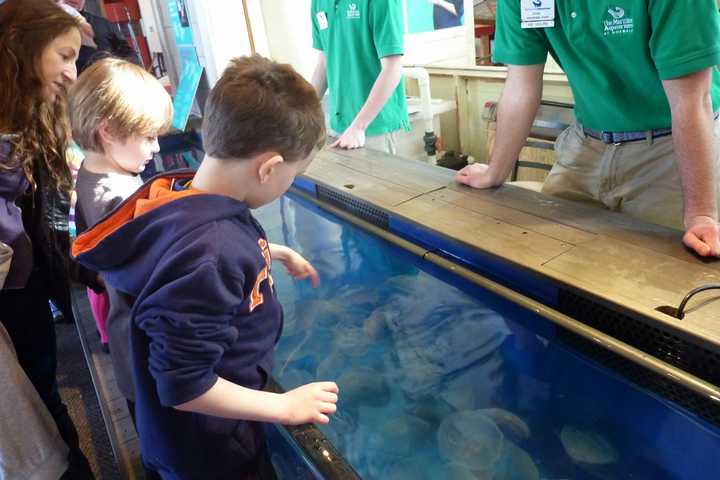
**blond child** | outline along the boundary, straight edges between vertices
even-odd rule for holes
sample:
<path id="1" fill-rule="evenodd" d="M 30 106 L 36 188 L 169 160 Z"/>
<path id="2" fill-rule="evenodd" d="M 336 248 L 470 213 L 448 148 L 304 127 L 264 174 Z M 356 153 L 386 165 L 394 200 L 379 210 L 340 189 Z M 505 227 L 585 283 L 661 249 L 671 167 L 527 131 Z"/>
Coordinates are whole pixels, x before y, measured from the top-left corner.
<path id="1" fill-rule="evenodd" d="M 77 197 L 75 209 L 77 232 L 81 233 L 96 223 L 143 184 L 139 174 L 159 149 L 157 136 L 168 129 L 172 118 L 172 101 L 162 85 L 151 75 L 136 65 L 120 59 L 106 58 L 95 63 L 81 75 L 69 94 L 69 108 L 74 140 L 86 155 L 78 172 L 75 189 Z M 128 401 L 132 411 L 134 394 L 129 348 L 129 316 L 132 303 L 129 297 L 111 286 L 107 286 L 109 309 L 105 326 L 116 378 L 120 391 Z M 98 301 L 90 297 L 92 303 Z"/>

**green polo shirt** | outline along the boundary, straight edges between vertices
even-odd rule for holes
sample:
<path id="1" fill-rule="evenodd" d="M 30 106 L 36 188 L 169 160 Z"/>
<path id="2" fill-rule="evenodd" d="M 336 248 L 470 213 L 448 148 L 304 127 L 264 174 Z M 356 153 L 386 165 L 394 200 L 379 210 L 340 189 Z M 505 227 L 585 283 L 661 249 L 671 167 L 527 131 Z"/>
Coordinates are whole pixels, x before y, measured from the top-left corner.
<path id="1" fill-rule="evenodd" d="M 330 116 L 332 129 L 339 133 L 345 132 L 365 103 L 376 80 L 381 71 L 381 57 L 404 54 L 404 27 L 402 0 L 312 0 L 311 10 L 314 48 L 323 51 L 327 60 L 327 78 L 330 96 Z M 378 135 L 402 129 L 410 130 L 403 81 L 399 84 L 383 108 L 365 131 L 368 136 Z"/>
<path id="2" fill-rule="evenodd" d="M 494 61 L 512 65 L 544 64 L 549 52 L 565 71 L 575 97 L 577 122 L 593 129 L 611 131 L 639 131 L 672 126 L 670 108 L 661 80 L 677 78 L 720 64 L 720 18 L 715 0 L 613 0 L 603 1 L 555 0 L 556 11 L 554 28 L 521 29 L 521 0 L 498 0 L 497 24 L 494 54 Z M 714 67 L 712 89 L 713 109 L 720 108 L 720 76 Z M 546 4 L 554 0 L 543 0 Z"/>

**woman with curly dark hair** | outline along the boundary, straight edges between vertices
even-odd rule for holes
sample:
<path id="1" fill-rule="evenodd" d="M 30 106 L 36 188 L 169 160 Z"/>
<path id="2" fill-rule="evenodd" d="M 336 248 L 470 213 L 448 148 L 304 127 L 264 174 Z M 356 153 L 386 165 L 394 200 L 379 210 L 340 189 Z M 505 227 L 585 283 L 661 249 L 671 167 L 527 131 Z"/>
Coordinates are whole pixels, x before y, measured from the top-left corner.
<path id="1" fill-rule="evenodd" d="M 21 365 L 53 417 L 63 438 L 70 448 L 70 462 L 74 478 L 93 478 L 78 445 L 77 432 L 59 395 L 56 379 L 56 348 L 54 327 L 48 301 L 53 299 L 71 315 L 69 307 L 69 247 L 67 213 L 71 176 L 65 156 L 71 136 L 65 109 L 65 93 L 77 77 L 75 63 L 80 47 L 81 39 L 77 21 L 50 0 L 9 0 L 10 8 L 6 8 L 0 24 L 0 172 L 0 241 L 10 245 L 14 251 L 11 266 L 0 294 L 0 320 L 12 339 Z"/>

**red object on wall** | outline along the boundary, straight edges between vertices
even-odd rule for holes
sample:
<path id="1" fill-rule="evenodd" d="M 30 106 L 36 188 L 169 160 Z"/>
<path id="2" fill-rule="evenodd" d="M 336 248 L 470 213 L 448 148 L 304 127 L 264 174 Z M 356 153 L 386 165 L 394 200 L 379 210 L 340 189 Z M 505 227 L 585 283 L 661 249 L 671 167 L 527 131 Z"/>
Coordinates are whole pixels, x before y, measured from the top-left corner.
<path id="1" fill-rule="evenodd" d="M 485 36 L 494 36 L 495 32 L 495 25 L 489 24 L 475 24 L 475 37 L 478 38 Z"/>
<path id="2" fill-rule="evenodd" d="M 104 4 L 104 9 L 108 20 L 115 23 L 133 21 L 139 21 L 141 17 L 139 6 L 136 0 L 119 0 L 111 2 L 105 1 Z M 130 19 L 127 18 L 129 13 Z"/>
<path id="3" fill-rule="evenodd" d="M 150 53 L 148 44 L 145 37 L 141 35 L 137 35 L 136 37 L 142 58 L 143 65 L 146 69 L 150 69 L 152 65 L 152 61 Z M 128 39 L 128 42 L 131 42 L 131 39 Z"/>
<path id="4" fill-rule="evenodd" d="M 492 65 L 492 56 L 491 47 L 495 34 L 495 23 L 490 24 L 476 24 L 474 27 L 475 37 L 478 41 L 478 49 L 476 52 L 476 59 L 478 60 L 478 64 L 484 65 L 485 64 Z"/>
<path id="5" fill-rule="evenodd" d="M 148 69 L 152 67 L 152 61 L 147 41 L 143 34 L 140 26 L 141 14 L 137 0 L 102 0 L 102 8 L 108 20 L 121 26 L 121 29 L 125 36 L 127 42 L 131 47 L 135 48 L 130 33 L 130 29 L 133 29 L 142 61 L 145 68 Z"/>

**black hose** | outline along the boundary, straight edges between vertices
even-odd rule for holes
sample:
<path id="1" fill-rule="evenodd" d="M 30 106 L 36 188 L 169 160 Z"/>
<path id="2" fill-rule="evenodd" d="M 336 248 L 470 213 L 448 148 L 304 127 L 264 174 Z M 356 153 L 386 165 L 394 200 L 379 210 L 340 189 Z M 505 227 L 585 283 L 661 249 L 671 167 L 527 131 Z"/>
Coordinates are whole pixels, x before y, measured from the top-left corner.
<path id="1" fill-rule="evenodd" d="M 713 283 L 709 284 L 706 284 L 695 288 L 688 293 L 683 299 L 677 309 L 675 316 L 679 319 L 683 319 L 684 315 L 684 311 L 687 304 L 692 297 L 697 294 L 701 292 L 713 289 L 720 289 L 720 283 Z"/>

